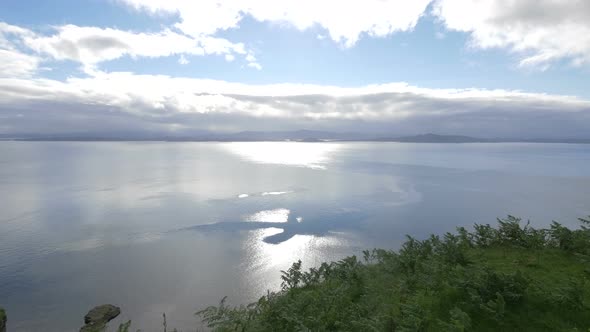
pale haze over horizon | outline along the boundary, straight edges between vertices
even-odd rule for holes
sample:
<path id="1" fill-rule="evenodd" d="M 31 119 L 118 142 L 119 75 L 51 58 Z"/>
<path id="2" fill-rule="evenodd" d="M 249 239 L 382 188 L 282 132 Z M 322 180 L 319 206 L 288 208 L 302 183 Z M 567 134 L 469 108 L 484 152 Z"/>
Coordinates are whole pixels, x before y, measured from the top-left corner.
<path id="1" fill-rule="evenodd" d="M 590 138 L 590 0 L 523 0 L 309 1 L 270 1 L 94 0 L 84 1 L 62 0 L 51 1 L 9 0 L 0 3 L 0 135 L 122 134 L 188 135 L 199 132 L 284 131 L 305 129 L 339 132 L 386 133 L 393 136 L 433 133 L 489 137 Z"/>

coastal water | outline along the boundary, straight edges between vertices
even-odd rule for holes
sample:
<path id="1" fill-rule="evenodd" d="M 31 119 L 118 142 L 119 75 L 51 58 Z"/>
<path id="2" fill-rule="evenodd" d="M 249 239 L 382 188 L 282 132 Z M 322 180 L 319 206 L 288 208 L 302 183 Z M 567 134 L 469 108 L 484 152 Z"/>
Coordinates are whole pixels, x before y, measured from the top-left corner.
<path id="1" fill-rule="evenodd" d="M 530 219 L 533 226 L 547 226 L 553 219 L 575 227 L 577 217 L 590 215 L 590 145 L 560 144 L 523 144 L 299 143 L 286 142 L 248 143 L 79 142 L 0 142 L 0 305 L 8 310 L 10 331 L 77 331 L 88 308 L 108 302 L 122 307 L 123 313 L 112 325 L 131 318 L 134 328 L 149 331 L 160 325 L 163 311 L 167 314 L 169 326 L 185 330 L 201 326 L 192 313 L 227 296 L 230 303 L 246 303 L 280 286 L 280 271 L 301 258 L 305 268 L 375 247 L 397 248 L 408 233 L 419 238 L 476 223 L 491 223 L 508 213 Z"/>

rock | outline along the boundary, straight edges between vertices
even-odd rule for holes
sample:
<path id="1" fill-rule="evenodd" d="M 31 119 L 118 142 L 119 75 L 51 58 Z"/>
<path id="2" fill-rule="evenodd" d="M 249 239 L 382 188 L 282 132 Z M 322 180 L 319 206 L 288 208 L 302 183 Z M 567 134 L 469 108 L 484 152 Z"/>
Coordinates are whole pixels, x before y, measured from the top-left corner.
<path id="1" fill-rule="evenodd" d="M 0 308 L 0 332 L 6 332 L 6 327 L 7 317 L 5 312 L 4 309 Z"/>
<path id="2" fill-rule="evenodd" d="M 107 322 L 113 319 L 119 315 L 121 311 L 119 307 L 113 305 L 107 304 L 105 305 L 97 306 L 91 310 L 85 315 L 84 320 L 85 324 L 91 324 L 97 322 L 103 322 L 101 321 Z"/>
<path id="3" fill-rule="evenodd" d="M 85 324 L 80 330 L 80 332 L 95 332 L 102 331 L 106 328 L 106 324 L 110 321 L 115 318 L 121 313 L 120 308 L 109 304 L 98 306 L 92 309 L 85 315 L 84 320 Z"/>

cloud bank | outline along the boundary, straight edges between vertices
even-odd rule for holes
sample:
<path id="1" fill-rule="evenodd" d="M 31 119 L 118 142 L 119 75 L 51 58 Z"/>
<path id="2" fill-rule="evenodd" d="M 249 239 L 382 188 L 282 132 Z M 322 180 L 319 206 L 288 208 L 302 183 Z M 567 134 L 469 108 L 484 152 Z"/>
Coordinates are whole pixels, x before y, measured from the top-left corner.
<path id="1" fill-rule="evenodd" d="M 485 137 L 585 137 L 590 130 L 590 102 L 574 97 L 527 93 L 515 91 L 470 89 L 429 89 L 398 83 L 351 88 L 297 84 L 251 85 L 210 80 L 124 73 L 100 73 L 88 78 L 71 78 L 64 82 L 45 79 L 0 79 L 0 133 L 16 135 L 26 133 L 52 134 L 67 133 L 136 133 L 166 135 L 181 135 L 194 133 L 200 130 L 230 132 L 246 130 L 283 130 L 310 129 L 398 135 L 431 132 L 474 135 Z"/>

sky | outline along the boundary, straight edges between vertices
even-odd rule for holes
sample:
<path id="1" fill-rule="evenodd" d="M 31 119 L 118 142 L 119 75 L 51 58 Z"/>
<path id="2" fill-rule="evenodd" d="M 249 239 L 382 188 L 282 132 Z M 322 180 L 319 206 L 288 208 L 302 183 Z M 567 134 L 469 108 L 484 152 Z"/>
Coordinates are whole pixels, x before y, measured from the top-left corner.
<path id="1" fill-rule="evenodd" d="M 51 1 L 1 0 L 0 5 L 0 136 L 32 135 L 191 135 L 206 132 L 317 130 L 398 136 L 427 133 L 472 135 L 480 137 L 543 138 L 590 138 L 590 0 L 239 0 L 55 0 Z"/>

